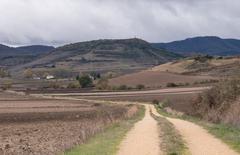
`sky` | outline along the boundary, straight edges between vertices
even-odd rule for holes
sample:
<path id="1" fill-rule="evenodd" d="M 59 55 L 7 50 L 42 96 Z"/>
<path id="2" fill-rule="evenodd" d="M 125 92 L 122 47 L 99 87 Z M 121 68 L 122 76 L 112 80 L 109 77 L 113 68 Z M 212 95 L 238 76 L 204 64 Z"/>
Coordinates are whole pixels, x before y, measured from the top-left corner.
<path id="1" fill-rule="evenodd" d="M 137 37 L 152 42 L 168 42 L 198 36 L 217 36 L 225 38 L 240 38 L 240 0 L 0 0 L 0 43 L 14 46 L 21 45 L 44 44 L 57 46 L 69 43 L 91 40 L 102 39 L 120 39 Z"/>

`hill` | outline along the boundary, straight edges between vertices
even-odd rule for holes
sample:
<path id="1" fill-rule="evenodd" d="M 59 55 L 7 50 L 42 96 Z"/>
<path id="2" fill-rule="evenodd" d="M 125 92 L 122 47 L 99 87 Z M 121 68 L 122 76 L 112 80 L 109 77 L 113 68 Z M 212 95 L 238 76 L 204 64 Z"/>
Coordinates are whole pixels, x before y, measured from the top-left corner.
<path id="1" fill-rule="evenodd" d="M 165 64 L 154 67 L 151 69 L 152 71 L 165 72 L 180 74 L 189 75 L 206 75 L 216 77 L 220 77 L 239 76 L 240 74 L 240 58 L 238 57 L 221 57 L 201 56 L 195 56 L 197 57 L 184 58 L 186 59 L 178 60 L 173 62 L 169 62 Z"/>
<path id="2" fill-rule="evenodd" d="M 10 47 L 3 45 L 0 44 L 0 66 L 4 66 L 9 67 L 26 63 L 31 61 L 35 59 L 39 56 L 47 53 L 54 49 L 54 47 L 48 46 L 38 45 L 19 47 L 15 47 L 17 48 Z"/>
<path id="3" fill-rule="evenodd" d="M 223 57 L 219 56 L 215 57 L 206 55 L 208 56 L 195 56 L 177 60 L 163 64 L 138 72 L 120 76 L 110 79 L 110 84 L 114 86 L 118 86 L 125 85 L 134 87 L 138 85 L 138 84 L 142 84 L 148 87 L 164 87 L 167 83 L 186 84 L 186 83 L 191 84 L 200 84 L 213 83 L 217 81 L 217 79 L 223 79 L 231 77 L 240 77 L 240 57 Z"/>
<path id="4" fill-rule="evenodd" d="M 44 56 L 32 62 L 16 68 L 17 70 L 25 68 L 31 68 L 34 70 L 49 72 L 52 70 L 61 69 L 70 70 L 73 72 L 85 72 L 94 71 L 103 72 L 110 71 L 125 72 L 134 70 L 138 70 L 150 67 L 176 59 L 182 56 L 176 54 L 162 50 L 153 47 L 147 42 L 143 40 L 134 38 L 136 39 L 107 40 L 98 40 L 83 42 L 76 43 L 67 45 L 57 48 L 51 52 Z M 45 66 L 55 66 L 52 68 L 48 68 Z"/>
<path id="5" fill-rule="evenodd" d="M 213 36 L 209 36 L 207 37 L 198 37 L 186 39 L 187 40 L 176 41 L 168 43 L 153 43 L 152 45 L 157 48 L 165 49 L 165 50 L 177 53 L 186 55 L 199 54 L 219 55 L 220 56 L 239 55 L 240 53 L 240 40 L 234 39 L 224 39 L 217 37 Z"/>

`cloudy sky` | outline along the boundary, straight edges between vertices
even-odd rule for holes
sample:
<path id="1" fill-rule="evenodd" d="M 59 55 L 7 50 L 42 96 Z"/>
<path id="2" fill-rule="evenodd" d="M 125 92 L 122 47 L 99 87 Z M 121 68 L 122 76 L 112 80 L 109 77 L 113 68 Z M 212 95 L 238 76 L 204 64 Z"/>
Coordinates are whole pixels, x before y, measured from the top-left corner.
<path id="1" fill-rule="evenodd" d="M 129 38 L 136 37 L 144 39 L 150 42 L 166 42 L 180 39 L 184 39 L 188 37 L 208 35 L 216 35 L 225 38 L 240 38 L 240 0 L 0 0 L 0 43 L 12 45 L 46 44 L 55 45 L 59 45 L 67 43 L 106 38 Z"/>

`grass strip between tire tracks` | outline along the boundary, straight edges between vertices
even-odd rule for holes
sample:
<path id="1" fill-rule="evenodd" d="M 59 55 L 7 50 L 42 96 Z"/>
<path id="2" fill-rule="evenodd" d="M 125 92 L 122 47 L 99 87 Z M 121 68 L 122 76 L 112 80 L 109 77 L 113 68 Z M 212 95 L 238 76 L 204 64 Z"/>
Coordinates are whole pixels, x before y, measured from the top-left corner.
<path id="1" fill-rule="evenodd" d="M 160 129 L 160 136 L 161 142 L 160 147 L 162 151 L 163 151 L 165 155 L 188 155 L 190 154 L 186 145 L 179 132 L 174 128 L 173 124 L 166 119 L 162 117 L 157 116 L 151 113 L 152 117 L 158 122 L 158 125 Z"/>
<path id="2" fill-rule="evenodd" d="M 178 116 L 171 114 L 168 113 L 158 106 L 156 105 L 155 107 L 160 114 L 164 116 L 169 117 L 181 119 L 188 121 L 189 121 L 203 127 L 205 129 L 211 134 L 220 139 L 234 150 L 240 153 L 240 130 L 239 128 L 224 124 L 217 124 L 209 122 L 202 120 L 199 118 L 187 115 Z"/>

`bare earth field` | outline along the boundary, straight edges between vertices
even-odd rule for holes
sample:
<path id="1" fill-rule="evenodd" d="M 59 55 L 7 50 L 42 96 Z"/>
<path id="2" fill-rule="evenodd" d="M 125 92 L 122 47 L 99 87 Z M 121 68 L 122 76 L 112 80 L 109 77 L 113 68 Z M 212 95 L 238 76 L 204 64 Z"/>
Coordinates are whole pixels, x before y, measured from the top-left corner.
<path id="1" fill-rule="evenodd" d="M 62 152 L 86 141 L 91 136 L 98 132 L 102 131 L 106 125 L 123 119 L 133 115 L 134 109 L 135 106 L 131 106 L 104 104 L 99 104 L 88 102 L 79 101 L 59 100 L 41 99 L 19 96 L 11 94 L 0 93 L 0 154 L 11 155 L 24 155 L 28 154 L 41 155 L 43 154 L 48 155 L 57 154 Z"/>
<path id="2" fill-rule="evenodd" d="M 199 76 L 183 75 L 165 72 L 164 72 L 148 70 L 146 71 L 144 71 L 136 73 L 126 75 L 111 79 L 110 81 L 110 85 L 116 85 L 114 86 L 124 85 L 131 86 L 135 86 L 139 84 L 142 84 L 146 86 L 154 88 L 161 87 L 165 87 L 167 83 L 187 83 L 191 84 L 195 82 L 199 82 L 205 80 L 213 79 L 213 77 L 207 76 Z"/>
<path id="3" fill-rule="evenodd" d="M 98 100 L 121 101 L 143 102 L 151 102 L 154 100 L 163 101 L 168 103 L 168 106 L 175 110 L 189 114 L 191 114 L 192 110 L 192 101 L 196 99 L 196 98 L 200 92 L 206 89 L 208 89 L 208 87 L 197 87 L 193 88 L 173 88 L 161 89 L 153 90 L 139 91 L 117 92 L 106 92 L 84 93 L 76 93 L 54 94 L 48 94 L 50 95 L 62 97 L 72 97 L 80 99 L 85 98 L 83 99 Z"/>

